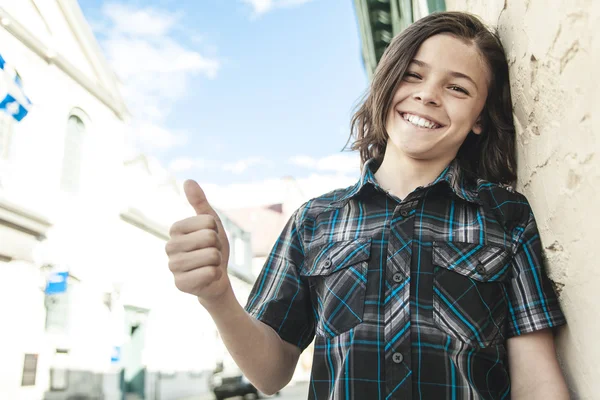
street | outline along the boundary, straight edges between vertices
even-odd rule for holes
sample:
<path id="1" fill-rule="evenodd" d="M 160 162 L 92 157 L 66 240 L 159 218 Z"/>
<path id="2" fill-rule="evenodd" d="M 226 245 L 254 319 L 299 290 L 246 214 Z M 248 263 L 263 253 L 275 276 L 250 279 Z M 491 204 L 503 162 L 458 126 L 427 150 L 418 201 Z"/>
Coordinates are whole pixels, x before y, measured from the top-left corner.
<path id="1" fill-rule="evenodd" d="M 279 395 L 275 396 L 269 396 L 268 399 L 281 400 L 306 400 L 308 397 L 308 382 L 299 382 L 297 383 L 288 385 L 287 387 L 283 389 Z M 196 397 L 186 398 L 180 400 L 214 400 L 214 396 L 211 394 L 205 394 L 207 395 Z M 227 400 L 242 400 L 245 398 L 239 397 L 233 397 Z M 251 399 L 251 396 L 248 396 L 244 399 Z"/>
<path id="2" fill-rule="evenodd" d="M 279 397 L 274 397 L 275 399 L 284 400 L 306 400 L 308 397 L 308 382 L 301 382 L 294 385 L 291 385 L 283 389 Z"/>

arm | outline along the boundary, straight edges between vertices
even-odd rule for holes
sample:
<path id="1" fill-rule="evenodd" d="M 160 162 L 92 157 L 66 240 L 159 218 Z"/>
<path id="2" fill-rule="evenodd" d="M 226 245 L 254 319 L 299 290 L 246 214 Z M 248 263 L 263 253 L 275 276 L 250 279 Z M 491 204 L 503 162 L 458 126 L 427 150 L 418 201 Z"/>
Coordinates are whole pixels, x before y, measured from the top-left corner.
<path id="1" fill-rule="evenodd" d="M 557 361 L 551 328 L 565 324 L 566 320 L 560 308 L 558 298 L 546 273 L 542 251 L 543 249 L 535 218 L 528 201 L 523 197 L 521 201 L 523 205 L 523 220 L 515 229 L 515 246 L 513 264 L 513 276 L 507 288 L 509 303 L 509 318 L 507 347 L 513 399 L 550 400 L 560 400 L 569 398 L 564 379 Z"/>
<path id="2" fill-rule="evenodd" d="M 260 281 L 268 284 L 255 286 L 249 311 L 244 310 L 235 297 L 227 272 L 229 256 L 229 243 L 222 223 L 218 215 L 208 202 L 201 188 L 193 181 L 188 181 L 183 185 L 189 202 L 197 215 L 174 223 L 170 231 L 171 237 L 164 248 L 169 258 L 169 268 L 173 274 L 176 286 L 179 290 L 196 296 L 212 317 L 230 354 L 243 372 L 258 389 L 268 394 L 277 392 L 290 381 L 301 351 L 310 341 L 313 330 L 309 314 L 305 312 L 308 300 L 304 292 L 304 286 L 295 273 L 294 263 L 302 259 L 301 247 L 296 241 L 295 225 L 293 219 L 278 242 L 270 258 L 269 268 L 261 274 Z M 273 288 L 278 288 L 278 294 L 274 293 Z"/>
<path id="3" fill-rule="evenodd" d="M 508 357 L 511 380 L 511 391 L 513 400 L 568 400 L 569 396 L 566 384 L 556 357 L 553 334 L 550 328 L 514 337 L 507 340 Z"/>
<path id="4" fill-rule="evenodd" d="M 290 381 L 301 352 L 299 348 L 281 339 L 279 335 L 269 326 L 250 316 L 237 301 L 232 291 L 228 291 L 218 303 L 205 303 L 200 301 L 210 314 L 214 321 L 225 345 L 236 363 L 248 378 L 260 391 L 266 394 L 273 394 L 280 390 Z"/>

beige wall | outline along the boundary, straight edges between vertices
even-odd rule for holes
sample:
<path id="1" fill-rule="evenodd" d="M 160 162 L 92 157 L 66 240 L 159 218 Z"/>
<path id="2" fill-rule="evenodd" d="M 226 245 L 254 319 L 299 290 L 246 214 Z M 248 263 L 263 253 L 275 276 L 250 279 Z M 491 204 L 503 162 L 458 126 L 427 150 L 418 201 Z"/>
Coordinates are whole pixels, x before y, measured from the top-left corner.
<path id="1" fill-rule="evenodd" d="M 597 73 L 600 69 L 600 3 L 596 0 L 566 0 L 549 2 L 545 0 L 446 0 L 448 10 L 467 10 L 478 14 L 490 24 L 497 27 L 509 60 L 515 119 L 518 134 L 519 190 L 528 196 L 534 209 L 543 240 L 551 278 L 557 285 L 561 303 L 568 320 L 568 326 L 560 331 L 558 336 L 559 356 L 575 399 L 600 399 L 600 269 L 598 265 L 600 243 L 598 202 L 600 183 L 598 128 L 600 122 L 599 81 Z"/>

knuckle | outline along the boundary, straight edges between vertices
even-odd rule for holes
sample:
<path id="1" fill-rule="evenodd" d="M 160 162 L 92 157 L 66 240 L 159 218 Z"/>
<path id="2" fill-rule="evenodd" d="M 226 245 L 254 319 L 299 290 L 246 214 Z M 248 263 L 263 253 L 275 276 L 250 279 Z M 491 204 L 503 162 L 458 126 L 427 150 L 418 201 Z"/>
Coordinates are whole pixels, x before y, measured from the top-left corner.
<path id="1" fill-rule="evenodd" d="M 172 272 L 176 272 L 181 270 L 183 266 L 183 260 L 180 258 L 182 257 L 171 257 L 168 264 L 169 266 L 169 268 Z"/>
<path id="2" fill-rule="evenodd" d="M 169 230 L 169 234 L 171 237 L 177 233 L 179 229 L 179 222 L 176 222 L 172 224 Z"/>
<path id="3" fill-rule="evenodd" d="M 217 229 L 217 222 L 215 217 L 211 215 L 209 216 L 207 216 L 207 224 L 208 228 L 213 229 L 211 230 Z"/>
<path id="4" fill-rule="evenodd" d="M 213 267 L 208 269 L 207 270 L 207 277 L 211 282 L 214 281 L 218 280 L 221 276 L 221 274 L 219 268 Z"/>
<path id="5" fill-rule="evenodd" d="M 218 268 L 211 268 L 210 275 L 211 280 L 214 281 L 218 280 L 221 276 L 221 270 L 220 272 Z"/>
<path id="6" fill-rule="evenodd" d="M 166 242 L 165 247 L 165 251 L 167 255 L 170 255 L 175 253 L 176 249 L 176 244 L 172 241 L 174 240 L 170 240 Z"/>
<path id="7" fill-rule="evenodd" d="M 208 230 L 207 232 L 206 230 L 206 235 L 207 245 L 210 247 L 215 247 L 218 245 L 219 237 L 218 239 L 218 234 L 213 230 Z"/>
<path id="8" fill-rule="evenodd" d="M 219 265 L 221 262 L 221 252 L 215 248 L 211 248 L 209 249 L 208 258 L 209 260 L 211 265 Z"/>

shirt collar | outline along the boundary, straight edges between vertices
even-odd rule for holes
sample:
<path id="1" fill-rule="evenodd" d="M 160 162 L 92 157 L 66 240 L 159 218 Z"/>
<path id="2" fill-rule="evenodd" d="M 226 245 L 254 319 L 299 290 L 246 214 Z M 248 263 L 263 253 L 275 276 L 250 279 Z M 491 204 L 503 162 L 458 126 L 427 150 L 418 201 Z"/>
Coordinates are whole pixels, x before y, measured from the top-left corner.
<path id="1" fill-rule="evenodd" d="M 476 186 L 469 185 L 461 171 L 458 160 L 454 159 L 440 174 L 433 182 L 426 186 L 426 188 L 442 182 L 445 182 L 458 197 L 466 201 L 478 204 L 482 204 L 478 195 Z M 331 204 L 335 204 L 343 202 L 357 195 L 368 183 L 378 188 L 379 186 L 374 175 L 373 169 L 376 165 L 376 160 L 372 157 L 364 165 L 361 172 L 361 176 L 358 182 L 349 188 L 347 192 L 341 197 L 333 201 Z"/>

